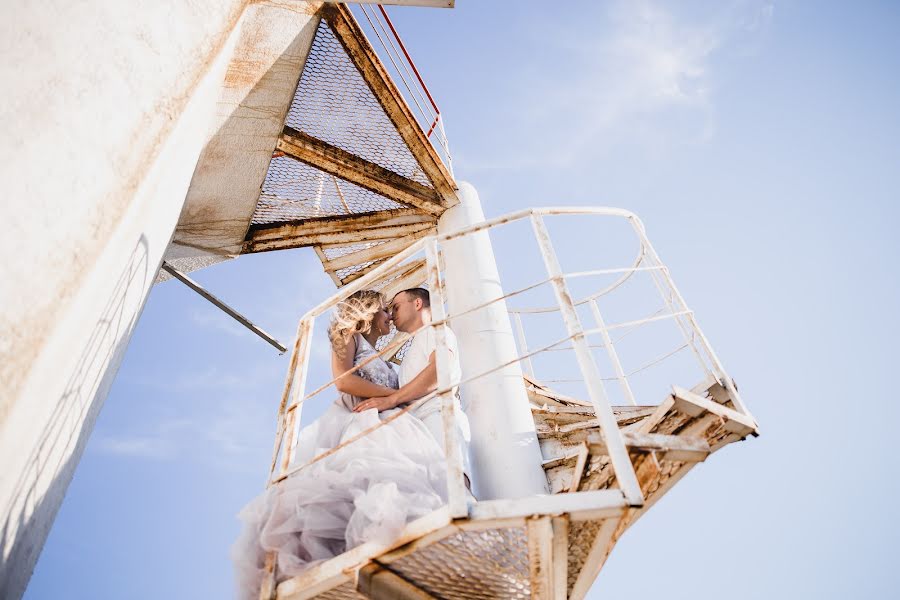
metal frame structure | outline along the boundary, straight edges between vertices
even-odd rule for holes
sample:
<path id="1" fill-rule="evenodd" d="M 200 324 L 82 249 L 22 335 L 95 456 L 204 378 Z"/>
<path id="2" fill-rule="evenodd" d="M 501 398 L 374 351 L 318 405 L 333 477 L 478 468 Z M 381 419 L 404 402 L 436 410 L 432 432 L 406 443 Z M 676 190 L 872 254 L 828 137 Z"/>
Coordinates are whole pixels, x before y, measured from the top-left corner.
<path id="1" fill-rule="evenodd" d="M 526 379 L 545 457 L 544 467 L 554 495 L 468 503 L 454 437 L 445 433 L 449 499 L 446 507 L 409 524 L 398 538 L 389 543 L 366 543 L 278 585 L 274 556 L 267 560 L 268 574 L 260 598 L 390 598 L 467 597 L 464 589 L 433 574 L 429 561 L 441 561 L 452 555 L 477 572 L 481 560 L 496 560 L 508 573 L 493 583 L 498 594 L 512 597 L 583 598 L 618 537 L 682 476 L 713 450 L 757 432 L 756 424 L 646 236 L 641 220 L 628 211 L 611 208 L 545 208 L 520 211 L 446 234 L 430 234 L 415 241 L 343 287 L 301 318 L 278 414 L 278 426 L 268 485 L 277 485 L 314 462 L 322 460 L 436 395 L 442 398 L 443 427 L 448 432 L 454 417 L 445 327 L 456 315 L 444 313 L 443 286 L 454 282 L 441 280 L 440 244 L 521 220 L 530 220 L 546 270 L 547 278 L 488 302 L 498 302 L 549 282 L 558 304 L 532 310 L 560 312 L 568 335 L 538 349 L 528 349 L 519 313 L 513 315 L 518 325 L 521 362 L 570 342 L 591 401 L 568 398 L 535 381 L 530 366 Z M 313 327 L 336 304 L 362 288 L 383 289 L 388 295 L 426 281 L 432 293 L 432 322 L 437 342 L 438 390 L 303 465 L 293 465 L 300 424 L 301 405 L 363 365 L 358 365 L 309 393 L 305 391 Z M 708 378 L 690 390 L 677 386 L 659 406 L 638 406 L 609 332 L 663 320 L 674 320 Z M 573 273 L 563 272 L 543 218 L 561 215 L 577 215 L 626 219 L 639 241 L 640 253 L 630 267 Z M 650 272 L 668 311 L 639 320 L 607 325 L 595 299 L 637 272 Z M 631 406 L 611 407 L 588 341 L 589 335 L 600 335 Z M 595 273 L 622 274 L 617 283 L 585 299 L 574 300 L 566 280 Z M 527 558 L 527 575 L 503 562 L 498 556 L 518 552 Z M 575 307 L 588 302 L 597 327 L 584 328 Z M 484 555 L 459 558 L 459 543 L 483 547 Z M 379 351 L 387 359 L 403 345 L 405 339 L 394 339 Z M 463 384 L 506 366 L 486 364 L 484 372 L 464 374 Z"/>
<path id="2" fill-rule="evenodd" d="M 329 59 L 341 63 L 330 66 L 308 58 L 293 103 L 312 112 L 314 122 L 331 122 L 332 116 L 321 106 L 303 104 L 312 100 L 302 94 L 304 77 L 321 77 L 323 68 L 351 69 L 363 81 L 368 105 L 383 114 L 392 131 L 381 134 L 394 136 L 423 173 L 418 180 L 375 161 L 355 139 L 341 146 L 320 137 L 321 132 L 300 130 L 291 125 L 291 112 L 275 147 L 270 173 L 284 165 L 303 164 L 307 170 L 300 178 L 326 178 L 318 184 L 318 196 L 329 189 L 344 213 L 296 218 L 286 211 L 283 219 L 267 217 L 261 222 L 255 217 L 247 232 L 241 254 L 313 246 L 326 272 L 338 287 L 364 275 L 409 243 L 436 231 L 437 219 L 443 211 L 457 203 L 456 184 L 451 173 L 449 152 L 440 111 L 384 9 L 380 9 L 383 20 L 373 10 L 360 7 L 410 96 L 406 99 L 350 9 L 343 4 L 327 3 L 318 10 L 322 20 L 313 47 L 322 36 L 339 44 L 339 56 Z M 349 197 L 355 193 L 382 199 L 387 207 L 360 210 Z M 429 121 L 424 126 L 415 116 L 409 98 Z M 339 98 L 326 97 L 339 109 L 343 106 Z M 424 94 L 429 99 L 423 110 L 418 98 Z M 261 195 L 257 214 L 267 206 Z M 288 179 L 287 186 L 296 185 L 300 181 Z M 432 133 L 436 128 L 440 134 L 435 142 Z"/>

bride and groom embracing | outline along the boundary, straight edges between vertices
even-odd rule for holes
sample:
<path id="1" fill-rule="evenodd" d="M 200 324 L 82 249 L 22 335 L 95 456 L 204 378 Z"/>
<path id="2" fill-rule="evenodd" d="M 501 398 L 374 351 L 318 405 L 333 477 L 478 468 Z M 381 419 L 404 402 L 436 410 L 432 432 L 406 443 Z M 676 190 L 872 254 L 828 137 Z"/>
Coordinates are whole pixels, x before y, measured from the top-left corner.
<path id="1" fill-rule="evenodd" d="M 440 397 L 432 397 L 404 414 L 397 415 L 405 406 L 433 392 L 437 386 L 435 335 L 431 323 L 430 298 L 426 289 L 414 288 L 397 293 L 388 306 L 380 291 L 359 290 L 337 305 L 328 333 L 332 351 L 332 369 L 340 396 L 319 419 L 299 432 L 295 464 L 301 465 L 394 415 L 391 421 L 298 472 L 252 501 L 239 514 L 245 528 L 232 549 L 240 598 L 256 598 L 263 575 L 264 558 L 267 552 L 276 552 L 278 580 L 296 576 L 315 562 L 325 560 L 367 541 L 388 541 L 397 535 L 407 523 L 447 504 L 447 485 Z M 398 331 L 414 334 L 398 373 L 374 349 L 378 338 L 390 333 L 391 320 Z M 464 472 L 470 473 L 467 454 L 469 427 L 455 390 L 456 420 L 453 434 L 457 436 Z M 450 381 L 457 384 L 462 379 L 455 334 L 447 327 L 446 342 L 450 358 Z"/>

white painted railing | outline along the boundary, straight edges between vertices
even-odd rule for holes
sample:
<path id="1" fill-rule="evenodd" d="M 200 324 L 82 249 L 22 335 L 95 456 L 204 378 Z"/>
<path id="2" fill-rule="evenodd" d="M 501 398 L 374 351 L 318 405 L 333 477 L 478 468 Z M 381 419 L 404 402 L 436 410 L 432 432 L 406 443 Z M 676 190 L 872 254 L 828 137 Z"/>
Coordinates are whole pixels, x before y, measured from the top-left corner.
<path id="1" fill-rule="evenodd" d="M 629 404 L 654 404 L 663 398 L 637 398 L 630 380 L 686 349 L 690 349 L 702 374 L 713 376 L 728 391 L 737 411 L 749 415 L 736 389 L 649 240 L 639 219 L 628 211 L 611 208 L 548 208 L 523 210 L 453 232 L 420 239 L 367 274 L 342 288 L 301 317 L 278 413 L 278 425 L 269 478 L 271 486 L 333 454 L 434 397 L 441 397 L 445 431 L 449 431 L 455 408 L 452 391 L 455 386 L 449 379 L 449 360 L 444 331 L 453 319 L 545 286 L 551 286 L 555 300 L 552 305 L 509 309 L 518 337 L 519 356 L 515 359 L 529 376 L 536 379 L 535 359 L 552 353 L 572 352 L 607 445 L 618 484 L 628 501 L 636 505 L 644 501 L 604 386 L 604 381 L 616 381 Z M 432 322 L 424 327 L 436 328 L 438 381 L 437 390 L 386 418 L 377 425 L 302 464 L 293 465 L 303 405 L 334 386 L 336 380 L 359 369 L 365 362 L 317 387 L 312 393 L 306 391 L 314 327 L 335 305 L 360 289 L 380 289 L 391 294 L 426 282 L 431 293 Z M 443 286 L 453 286 L 453 281 L 442 281 L 440 250 L 444 243 L 487 230 L 494 230 L 521 221 L 529 221 L 544 267 L 544 275 L 534 282 L 458 314 L 445 314 Z M 639 249 L 630 265 L 564 273 L 544 220 L 565 216 L 625 220 L 631 227 Z M 649 276 L 663 304 L 659 310 L 638 319 L 609 323 L 601 310 L 600 300 L 618 290 L 637 274 Z M 616 343 L 625 336 L 650 323 L 674 323 L 684 343 L 635 368 L 627 368 L 616 349 Z M 525 320 L 531 315 L 544 315 L 558 312 L 565 326 L 565 336 L 529 348 Z M 452 516 L 465 516 L 467 511 L 462 469 L 455 448 L 447 447 L 449 504 Z M 578 300 L 572 296 L 570 282 L 579 278 L 616 275 L 616 281 Z M 393 357 L 409 337 L 396 336 L 378 352 L 384 358 Z M 485 365 L 479 373 L 463 373 L 462 385 L 506 367 L 509 364 Z M 600 372 L 593 350 L 604 349 L 614 372 L 606 377 Z M 588 309 L 594 323 L 586 328 L 578 313 L 579 309 Z M 456 436 L 444 434 L 447 445 L 456 444 Z M 461 341 L 459 353 L 468 351 Z"/>
<path id="2" fill-rule="evenodd" d="M 364 4 L 360 4 L 355 7 L 363 14 L 367 28 L 367 33 L 373 46 L 375 41 L 387 60 L 381 61 L 391 73 L 393 80 L 404 96 L 419 125 L 453 177 L 453 166 L 449 143 L 444 127 L 444 118 L 438 105 L 388 14 L 384 6 L 368 7 Z"/>

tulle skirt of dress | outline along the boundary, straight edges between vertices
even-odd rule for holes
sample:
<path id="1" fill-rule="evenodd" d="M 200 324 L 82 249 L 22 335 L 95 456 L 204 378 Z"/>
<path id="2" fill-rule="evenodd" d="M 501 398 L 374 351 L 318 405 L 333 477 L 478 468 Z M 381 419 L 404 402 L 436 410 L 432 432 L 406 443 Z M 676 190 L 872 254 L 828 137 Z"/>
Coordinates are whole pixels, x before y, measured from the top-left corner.
<path id="1" fill-rule="evenodd" d="M 270 551 L 278 552 L 277 574 L 280 581 L 297 575 L 316 562 L 329 559 L 366 541 L 388 541 L 396 537 L 407 523 L 426 515 L 447 503 L 446 465 L 443 453 L 423 423 L 413 415 L 405 414 L 292 476 L 253 500 L 238 514 L 244 529 L 231 550 L 238 586 L 238 598 L 257 598 L 262 579 L 265 554 Z M 339 404 L 333 404 L 321 418 L 301 431 L 294 465 L 302 464 L 377 423 L 380 418 L 374 409 L 354 414 Z M 381 412 L 382 419 L 394 411 Z"/>

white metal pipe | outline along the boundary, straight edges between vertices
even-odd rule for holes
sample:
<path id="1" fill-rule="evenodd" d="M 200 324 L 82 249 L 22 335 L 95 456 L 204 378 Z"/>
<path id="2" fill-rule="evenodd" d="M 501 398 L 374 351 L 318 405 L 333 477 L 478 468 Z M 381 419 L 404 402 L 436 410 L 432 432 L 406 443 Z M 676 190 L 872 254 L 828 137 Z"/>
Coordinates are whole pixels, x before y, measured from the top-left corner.
<path id="1" fill-rule="evenodd" d="M 545 265 L 554 287 L 561 314 L 575 350 L 578 363 L 605 440 L 610 458 L 619 486 L 629 503 L 634 506 L 642 506 L 644 499 L 636 475 L 615 416 L 609 404 L 599 371 L 589 348 L 570 293 L 562 274 L 562 270 L 545 225 L 540 215 L 533 215 L 532 224 Z"/>
<path id="2" fill-rule="evenodd" d="M 445 455 L 447 460 L 448 506 L 450 516 L 456 518 L 467 516 L 468 510 L 466 498 L 460 442 L 456 433 L 457 427 L 456 407 L 450 372 L 450 356 L 446 341 L 446 316 L 440 278 L 440 273 L 437 243 L 432 236 L 425 245 L 426 262 L 431 299 L 432 327 L 434 327 L 437 376 L 437 386 L 440 396 Z"/>
<path id="3" fill-rule="evenodd" d="M 729 392 L 736 409 L 740 412 L 752 418 L 751 413 L 747 410 L 733 381 L 727 373 L 699 326 L 692 312 L 689 312 L 688 318 L 691 325 L 697 334 L 704 349 L 718 373 L 722 383 Z M 634 228 L 641 237 L 652 260 L 658 264 L 663 264 L 647 236 L 642 222 L 635 218 L 632 222 Z M 687 305 L 675 284 L 668 269 L 661 272 L 665 280 L 675 297 L 683 308 L 687 309 Z"/>
<path id="4" fill-rule="evenodd" d="M 625 396 L 629 403 L 633 406 L 637 405 L 635 398 L 631 389 L 617 353 L 596 300 L 592 298 L 590 305 L 592 313 L 603 338 L 606 349 L 615 369 L 619 383 Z"/>
<path id="5" fill-rule="evenodd" d="M 516 332 L 519 343 L 521 354 L 524 356 L 523 361 L 527 374 L 534 379 L 534 368 L 530 357 L 525 356 L 528 352 L 527 341 L 520 313 L 511 312 L 514 318 L 516 326 Z"/>
<path id="6" fill-rule="evenodd" d="M 499 225 L 516 221 L 535 215 L 592 215 L 618 217 L 630 219 L 634 222 L 641 223 L 635 214 L 623 209 L 604 207 L 552 207 L 554 208 L 525 209 L 488 220 L 484 220 L 455 228 L 451 225 L 439 225 L 439 231 L 436 240 L 440 243 L 471 235 Z M 422 251 L 426 238 L 422 238 L 414 242 L 407 248 L 363 276 L 342 287 L 316 307 L 304 314 L 302 318 L 316 317 L 331 309 L 335 304 L 357 291 L 365 289 L 381 279 L 411 257 Z M 461 223 L 466 221 L 449 216 L 443 222 L 450 222 L 451 218 Z M 486 297 L 485 302 L 493 299 Z"/>
<path id="7" fill-rule="evenodd" d="M 300 430 L 302 405 L 300 401 L 304 396 L 308 374 L 309 362 L 313 338 L 315 319 L 304 320 L 304 326 L 301 331 L 302 339 L 298 350 L 299 354 L 295 375 L 293 379 L 292 400 L 291 405 L 296 408 L 290 411 L 288 423 L 285 428 L 286 439 L 285 456 L 282 472 L 285 472 L 293 461 Z"/>
<path id="8" fill-rule="evenodd" d="M 649 267 L 634 267 L 592 270 L 566 273 L 565 276 L 568 279 L 607 274 L 630 273 L 654 270 L 660 270 L 666 268 L 663 266 L 653 266 Z M 586 299 L 576 303 L 577 305 L 596 298 L 596 295 L 592 295 Z"/>
<path id="9" fill-rule="evenodd" d="M 247 318 L 201 286 L 201 285 L 188 276 L 164 261 L 161 268 L 221 310 L 230 316 L 242 325 L 274 347 L 279 350 L 279 354 L 284 354 L 287 350 L 286 346 L 282 343 L 253 323 Z"/>
<path id="10" fill-rule="evenodd" d="M 270 469 L 269 474 L 270 482 L 275 470 L 279 451 L 283 442 L 285 431 L 285 413 L 288 403 L 299 358 L 299 352 L 306 325 L 306 321 L 302 320 L 298 323 L 297 332 L 290 357 L 288 370 L 277 415 L 277 428 Z"/>
<path id="11" fill-rule="evenodd" d="M 686 327 L 679 316 L 676 316 L 674 320 L 681 333 L 687 345 L 689 345 L 700 367 L 707 375 L 714 376 L 694 343 L 694 339 L 688 327 Z M 667 294 L 657 272 L 651 272 L 650 276 L 664 303 L 668 308 L 671 314 L 678 314 L 673 303 L 673 297 L 671 293 Z M 643 229 L 642 223 L 633 220 L 632 226 L 635 231 L 642 241 L 642 247 L 650 253 L 650 260 L 655 262 L 658 266 L 662 264 L 653 251 Z M 664 269 L 662 277 L 665 278 L 668 276 L 668 271 Z M 689 312 L 686 305 L 682 304 L 685 312 Z"/>
<path id="12" fill-rule="evenodd" d="M 452 328 L 458 339 L 463 380 L 484 370 L 486 365 L 510 364 L 503 369 L 461 385 L 461 400 L 470 422 L 472 433 L 470 451 L 474 492 L 480 500 L 523 497 L 548 492 L 547 480 L 541 464 L 542 458 L 528 399 L 505 301 L 500 301 L 465 315 L 454 317 L 470 308 L 504 296 L 490 239 L 486 230 L 461 237 L 444 234 L 461 230 L 473 231 L 487 225 L 476 190 L 469 184 L 460 181 L 459 204 L 447 210 L 440 219 L 438 241 L 447 240 L 441 244 L 445 265 L 445 283 Z M 504 222 L 529 215 L 529 210 L 498 220 Z"/>

